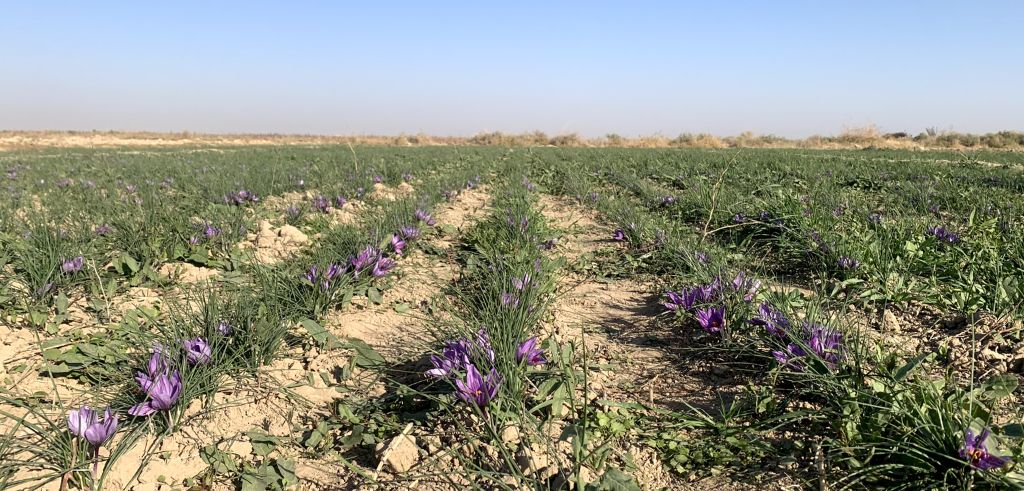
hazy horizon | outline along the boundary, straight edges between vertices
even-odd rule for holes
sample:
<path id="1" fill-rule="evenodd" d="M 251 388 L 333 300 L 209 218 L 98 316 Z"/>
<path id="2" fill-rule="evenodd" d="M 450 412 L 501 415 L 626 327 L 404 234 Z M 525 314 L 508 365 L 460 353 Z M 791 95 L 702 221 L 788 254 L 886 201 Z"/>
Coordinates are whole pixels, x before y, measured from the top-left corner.
<path id="1" fill-rule="evenodd" d="M 108 2 L 99 5 L 43 2 L 7 4 L 0 22 L 0 39 L 8 49 L 0 82 L 0 130 L 105 130 L 222 133 L 473 135 L 484 131 L 570 133 L 593 137 L 614 133 L 626 136 L 692 133 L 735 135 L 745 131 L 796 138 L 874 124 L 882 131 L 919 133 L 929 127 L 975 133 L 1024 129 L 1024 68 L 1012 61 L 1024 42 L 1017 25 L 1024 12 L 1024 2 L 964 2 L 823 4 L 813 2 L 689 4 L 648 2 L 627 7 L 606 3 L 528 3 L 496 7 L 472 3 L 340 5 L 307 1 L 288 4 L 178 2 L 172 6 Z"/>

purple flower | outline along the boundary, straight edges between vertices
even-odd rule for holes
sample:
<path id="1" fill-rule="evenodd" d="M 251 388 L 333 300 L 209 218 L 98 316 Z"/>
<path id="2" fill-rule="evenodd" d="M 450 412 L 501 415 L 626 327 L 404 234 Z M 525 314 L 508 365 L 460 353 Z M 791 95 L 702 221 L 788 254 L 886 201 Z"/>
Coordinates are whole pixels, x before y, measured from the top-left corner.
<path id="1" fill-rule="evenodd" d="M 194 246 L 199 244 L 203 240 L 199 237 L 197 236 L 193 236 L 188 239 L 188 244 Z"/>
<path id="2" fill-rule="evenodd" d="M 845 205 L 840 205 L 833 210 L 833 215 L 836 217 L 844 216 L 846 209 Z"/>
<path id="3" fill-rule="evenodd" d="M 672 291 L 665 292 L 665 294 L 668 300 L 662 304 L 670 311 L 688 310 L 690 305 L 686 305 L 686 296 Z"/>
<path id="4" fill-rule="evenodd" d="M 182 389 L 182 385 L 180 373 L 176 370 L 169 374 L 165 373 L 160 374 L 153 378 L 151 383 L 144 390 L 148 400 L 133 406 L 127 412 L 134 416 L 147 416 L 158 411 L 165 411 L 174 406 L 181 394 Z"/>
<path id="5" fill-rule="evenodd" d="M 418 227 L 414 226 L 403 226 L 399 231 L 399 235 L 406 241 L 418 238 L 420 235 L 420 231 Z"/>
<path id="6" fill-rule="evenodd" d="M 669 195 L 670 196 L 666 196 L 662 197 L 661 202 L 662 206 L 667 206 L 672 204 L 676 201 L 674 197 Z"/>
<path id="7" fill-rule="evenodd" d="M 355 193 L 358 198 L 362 198 L 365 193 L 365 189 L 362 187 L 358 187 Z"/>
<path id="8" fill-rule="evenodd" d="M 376 262 L 371 273 L 373 277 L 378 278 L 384 276 L 396 266 L 396 262 L 389 258 L 384 257 L 380 257 Z"/>
<path id="9" fill-rule="evenodd" d="M 474 183 L 473 181 L 467 181 L 465 185 L 465 187 L 468 191 L 469 190 L 473 189 L 475 184 Z"/>
<path id="10" fill-rule="evenodd" d="M 391 238 L 390 242 L 393 249 L 396 255 L 401 256 L 404 248 L 406 247 L 406 242 L 400 238 L 399 234 L 394 234 Z"/>
<path id="11" fill-rule="evenodd" d="M 237 192 L 232 192 L 224 196 L 223 200 L 225 204 L 240 206 L 250 203 L 258 202 L 259 200 L 258 196 L 244 189 Z"/>
<path id="12" fill-rule="evenodd" d="M 484 408 L 496 397 L 501 381 L 501 377 L 493 367 L 487 376 L 482 376 L 475 366 L 471 364 L 466 367 L 466 375 L 465 380 L 456 380 L 457 393 L 458 397 L 467 403 L 472 404 L 480 408 Z"/>
<path id="13" fill-rule="evenodd" d="M 379 175 L 374 175 L 372 178 L 373 182 L 377 184 L 379 184 L 383 182 L 383 177 Z"/>
<path id="14" fill-rule="evenodd" d="M 337 196 L 336 196 L 334 201 L 335 207 L 340 209 L 341 208 L 347 203 L 347 199 L 343 196 L 339 195 Z"/>
<path id="15" fill-rule="evenodd" d="M 456 341 L 448 341 L 442 351 L 442 356 L 431 355 L 430 359 L 434 367 L 426 372 L 426 375 L 432 377 L 445 377 L 452 376 L 457 372 L 464 370 L 466 366 L 471 363 L 471 343 L 465 339 L 461 339 Z"/>
<path id="16" fill-rule="evenodd" d="M 882 215 L 879 213 L 871 213 L 868 217 L 867 219 L 869 223 L 876 225 L 881 224 L 882 220 Z"/>
<path id="17" fill-rule="evenodd" d="M 842 344 L 843 338 L 842 333 L 836 330 L 808 322 L 804 322 L 803 326 L 802 339 L 788 344 L 785 351 L 777 351 L 773 352 L 774 357 L 783 365 L 790 365 L 797 371 L 803 371 L 805 364 L 801 358 L 812 356 L 820 360 L 830 369 L 835 369 L 844 356 Z"/>
<path id="18" fill-rule="evenodd" d="M 989 429 L 985 427 L 977 436 L 970 428 L 966 432 L 964 443 L 959 452 L 959 456 L 965 460 L 973 467 L 980 470 L 988 470 L 1000 468 L 1004 466 L 1012 459 L 994 455 L 987 448 L 986 441 L 990 433 Z"/>
<path id="19" fill-rule="evenodd" d="M 212 350 L 207 340 L 201 337 L 199 337 L 189 340 L 184 340 L 181 342 L 186 351 L 187 362 L 191 365 L 206 364 L 210 362 L 212 355 Z"/>
<path id="20" fill-rule="evenodd" d="M 759 307 L 758 316 L 748 322 L 753 325 L 764 326 L 767 331 L 773 335 L 783 337 L 790 330 L 791 326 L 789 321 L 782 312 L 776 309 L 770 304 L 766 302 L 762 302 Z"/>
<path id="21" fill-rule="evenodd" d="M 372 246 L 367 246 L 366 248 L 354 257 L 350 257 L 349 261 L 355 274 L 357 275 L 375 263 L 380 255 L 377 249 Z"/>
<path id="22" fill-rule="evenodd" d="M 330 203 L 328 199 L 321 195 L 313 198 L 312 204 L 313 208 L 323 213 L 327 213 Z"/>
<path id="23" fill-rule="evenodd" d="M 529 273 L 527 273 L 521 278 L 513 278 L 512 281 L 513 286 L 518 290 L 521 291 L 530 287 L 531 285 L 531 277 Z"/>
<path id="24" fill-rule="evenodd" d="M 530 366 L 535 366 L 547 363 L 544 357 L 544 350 L 537 346 L 538 342 L 537 337 L 531 337 L 518 346 L 516 353 L 516 358 L 519 363 L 525 363 Z"/>
<path id="25" fill-rule="evenodd" d="M 118 417 L 112 413 L 109 407 L 103 412 L 102 416 L 96 411 L 85 405 L 78 409 L 70 411 L 68 415 L 68 425 L 70 432 L 74 435 L 85 439 L 95 451 L 112 437 L 116 432 L 118 425 Z"/>
<path id="26" fill-rule="evenodd" d="M 38 288 L 33 291 L 34 297 L 41 298 L 52 290 L 54 286 L 52 282 L 51 283 L 47 283 Z"/>
<path id="27" fill-rule="evenodd" d="M 926 234 L 934 236 L 940 243 L 954 244 L 960 242 L 960 235 L 941 226 L 931 226 L 926 228 Z"/>
<path id="28" fill-rule="evenodd" d="M 84 264 L 84 260 L 83 256 L 78 256 L 73 258 L 63 260 L 61 267 L 61 271 L 66 274 L 71 274 L 79 272 L 83 268 Z"/>
<path id="29" fill-rule="evenodd" d="M 499 300 L 500 300 L 502 306 L 509 307 L 513 307 L 518 306 L 520 301 L 518 296 L 512 293 L 504 292 L 500 294 Z"/>
<path id="30" fill-rule="evenodd" d="M 154 348 L 146 367 L 146 372 L 137 372 L 136 379 L 143 391 L 147 391 L 153 382 L 154 378 L 163 373 L 167 372 L 169 365 L 162 352 L 162 348 L 159 345 Z"/>
<path id="31" fill-rule="evenodd" d="M 203 238 L 210 239 L 220 235 L 222 230 L 213 226 L 208 222 L 205 222 L 202 227 L 203 233 Z"/>
<path id="32" fill-rule="evenodd" d="M 844 256 L 839 259 L 838 264 L 841 269 L 848 270 L 854 270 L 859 268 L 861 264 L 858 260 L 851 258 L 847 256 Z"/>
<path id="33" fill-rule="evenodd" d="M 706 331 L 710 333 L 719 333 L 725 325 L 725 307 L 720 306 L 707 309 L 699 309 L 695 314 L 699 324 Z"/>
<path id="34" fill-rule="evenodd" d="M 702 264 L 706 264 L 710 261 L 708 254 L 705 252 L 701 251 L 697 251 L 696 253 L 695 251 L 695 256 L 696 260 Z"/>
<path id="35" fill-rule="evenodd" d="M 543 250 L 552 250 L 556 247 L 557 243 L 557 238 L 552 238 L 540 244 L 540 248 Z"/>
<path id="36" fill-rule="evenodd" d="M 412 181 L 414 177 L 413 177 L 412 173 L 406 172 L 401 175 L 403 181 L 408 182 Z"/>
<path id="37" fill-rule="evenodd" d="M 301 210 L 296 206 L 289 206 L 285 211 L 288 217 L 295 218 L 297 218 L 300 214 Z"/>
<path id="38" fill-rule="evenodd" d="M 616 241 L 625 241 L 626 237 L 625 233 L 623 229 L 615 229 L 612 235 L 612 239 Z"/>
<path id="39" fill-rule="evenodd" d="M 228 336 L 233 333 L 234 329 L 226 320 L 220 320 L 216 328 L 218 333 L 224 336 Z"/>
<path id="40" fill-rule="evenodd" d="M 748 220 L 747 219 L 746 215 L 742 213 L 736 213 L 733 218 L 733 222 L 739 224 L 744 223 Z"/>
<path id="41" fill-rule="evenodd" d="M 113 227 L 106 224 L 102 224 L 97 226 L 94 231 L 97 235 L 104 236 L 109 234 L 113 231 Z"/>
<path id="42" fill-rule="evenodd" d="M 417 220 L 424 223 L 429 226 L 433 226 L 436 225 L 436 220 L 429 214 L 423 209 L 418 208 L 414 211 L 414 215 Z"/>

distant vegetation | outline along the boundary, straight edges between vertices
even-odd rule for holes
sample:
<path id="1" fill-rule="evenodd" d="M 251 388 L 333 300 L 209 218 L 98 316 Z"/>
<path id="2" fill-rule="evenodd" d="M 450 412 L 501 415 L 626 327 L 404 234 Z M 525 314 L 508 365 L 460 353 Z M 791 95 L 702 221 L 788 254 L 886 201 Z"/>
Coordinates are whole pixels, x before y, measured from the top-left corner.
<path id="1" fill-rule="evenodd" d="M 1024 149 L 1024 131 L 1002 131 L 994 133 L 977 134 L 942 131 L 932 127 L 916 134 L 906 131 L 883 133 L 873 125 L 863 127 L 847 128 L 838 135 L 828 136 L 813 135 L 802 140 L 744 132 L 735 136 L 720 136 L 704 133 L 686 133 L 673 137 L 659 134 L 646 136 L 628 137 L 613 133 L 598 138 L 588 138 L 575 133 L 552 135 L 539 131 L 524 133 L 483 132 L 469 137 L 400 134 L 396 136 L 373 135 L 239 134 L 204 134 L 185 131 L 176 133 L 101 131 L 0 131 L 0 150 L 52 146 L 99 146 L 103 147 L 169 145 L 308 144 L 346 144 L 418 146 L 453 145 L 494 146 L 619 147 L 628 148 L 797 148 L 842 149 L 877 148 L 890 149 Z"/>

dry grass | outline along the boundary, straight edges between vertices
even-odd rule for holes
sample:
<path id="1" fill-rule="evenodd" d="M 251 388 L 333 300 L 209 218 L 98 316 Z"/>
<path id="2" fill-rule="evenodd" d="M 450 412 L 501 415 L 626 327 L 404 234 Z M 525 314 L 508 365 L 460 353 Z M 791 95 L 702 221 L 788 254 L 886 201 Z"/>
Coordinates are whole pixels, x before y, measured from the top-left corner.
<path id="1" fill-rule="evenodd" d="M 837 136 L 812 136 L 805 139 L 789 139 L 772 135 L 756 135 L 748 131 L 728 138 L 707 134 L 684 134 L 671 138 L 660 134 L 631 138 L 613 134 L 597 138 L 586 138 L 574 133 L 551 136 L 539 131 L 517 134 L 496 132 L 482 133 L 469 137 L 435 136 L 422 134 L 389 136 L 383 135 L 342 135 L 338 136 L 295 134 L 205 134 L 189 132 L 170 133 L 107 131 L 0 131 L 0 151 L 39 148 L 100 148 L 186 146 L 307 145 L 346 144 L 407 146 L 462 145 L 524 147 L 535 146 L 652 148 L 790 148 L 845 149 L 875 148 L 912 150 L 989 148 L 1024 150 L 1024 132 L 1006 131 L 981 135 L 936 131 L 932 129 L 914 136 L 904 133 L 883 134 L 873 124 L 868 126 L 846 128 Z"/>

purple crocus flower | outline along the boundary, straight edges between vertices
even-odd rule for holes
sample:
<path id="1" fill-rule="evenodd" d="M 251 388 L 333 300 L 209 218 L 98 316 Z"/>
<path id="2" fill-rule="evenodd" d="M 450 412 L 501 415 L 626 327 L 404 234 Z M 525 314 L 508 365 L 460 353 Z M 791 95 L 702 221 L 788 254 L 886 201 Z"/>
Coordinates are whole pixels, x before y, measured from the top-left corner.
<path id="1" fill-rule="evenodd" d="M 512 281 L 513 286 L 518 290 L 521 291 L 530 287 L 531 285 L 531 277 L 529 273 L 527 273 L 521 278 L 513 278 Z"/>
<path id="2" fill-rule="evenodd" d="M 143 391 L 147 391 L 152 384 L 154 379 L 159 375 L 167 372 L 169 366 L 162 352 L 162 348 L 159 345 L 154 348 L 146 367 L 146 372 L 136 372 L 136 379 Z"/>
<path id="3" fill-rule="evenodd" d="M 234 330 L 230 323 L 225 320 L 220 320 L 216 328 L 218 333 L 224 336 L 228 336 L 232 334 Z"/>
<path id="4" fill-rule="evenodd" d="M 943 243 L 954 244 L 960 242 L 960 235 L 941 226 L 931 226 L 926 229 L 926 233 L 935 237 L 939 242 Z"/>
<path id="5" fill-rule="evenodd" d="M 379 184 L 383 182 L 383 177 L 379 175 L 374 175 L 372 178 L 373 182 L 377 184 Z"/>
<path id="6" fill-rule="evenodd" d="M 202 227 L 203 233 L 204 238 L 209 239 L 213 238 L 221 234 L 221 229 L 213 226 L 208 222 L 205 222 Z"/>
<path id="7" fill-rule="evenodd" d="M 811 355 L 820 360 L 830 369 L 835 369 L 844 356 L 842 344 L 843 336 L 841 332 L 816 324 L 805 322 L 803 326 L 803 337 L 799 344 L 795 342 L 787 344 L 786 351 L 776 351 L 772 354 L 781 364 L 790 365 L 797 371 L 802 371 L 804 367 L 804 362 L 798 359 Z"/>
<path id="8" fill-rule="evenodd" d="M 362 187 L 358 187 L 355 192 L 355 193 L 358 198 L 362 198 L 365 193 L 365 189 Z"/>
<path id="9" fill-rule="evenodd" d="M 671 291 L 664 293 L 669 300 L 663 303 L 666 308 L 671 311 L 688 310 L 689 307 L 685 304 L 686 299 L 685 295 L 681 295 L 678 293 Z"/>
<path id="10" fill-rule="evenodd" d="M 327 212 L 330 205 L 329 200 L 323 196 L 317 196 L 313 199 L 312 204 L 313 208 L 323 213 Z"/>
<path id="11" fill-rule="evenodd" d="M 299 215 L 301 211 L 297 206 L 289 206 L 285 211 L 287 216 L 291 218 L 297 218 Z"/>
<path id="12" fill-rule="evenodd" d="M 414 177 L 411 173 L 407 172 L 406 172 L 401 175 L 403 181 L 407 182 L 411 182 L 414 178 Z"/>
<path id="13" fill-rule="evenodd" d="M 844 256 L 839 259 L 838 264 L 841 269 L 850 270 L 854 270 L 859 268 L 861 264 L 858 260 L 851 258 L 847 256 Z"/>
<path id="14" fill-rule="evenodd" d="M 482 376 L 475 366 L 471 364 L 466 367 L 466 376 L 465 380 L 456 380 L 457 393 L 458 397 L 467 403 L 472 404 L 480 408 L 485 408 L 497 395 L 501 381 L 501 377 L 493 367 L 487 376 Z"/>
<path id="15" fill-rule="evenodd" d="M 347 203 L 347 199 L 343 196 L 339 195 L 335 197 L 334 204 L 335 202 L 335 207 L 340 209 L 341 208 Z"/>
<path id="16" fill-rule="evenodd" d="M 358 274 L 372 265 L 376 262 L 379 256 L 377 249 L 372 246 L 367 246 L 366 248 L 354 257 L 349 260 L 355 274 Z"/>
<path id="17" fill-rule="evenodd" d="M 193 236 L 188 239 L 188 244 L 194 246 L 199 244 L 203 240 L 198 236 Z"/>
<path id="18" fill-rule="evenodd" d="M 468 191 L 469 190 L 473 189 L 475 185 L 473 181 L 467 181 L 465 185 L 465 187 Z"/>
<path id="19" fill-rule="evenodd" d="M 212 351 L 210 346 L 206 339 L 202 337 L 197 337 L 190 340 L 183 340 L 182 344 L 186 351 L 187 362 L 192 365 L 206 364 L 210 362 L 212 355 Z"/>
<path id="20" fill-rule="evenodd" d="M 71 433 L 88 441 L 94 452 L 115 434 L 118 426 L 118 417 L 112 413 L 109 407 L 103 412 L 102 416 L 96 411 L 87 406 L 83 406 L 79 409 L 70 411 L 68 415 L 68 426 Z"/>
<path id="21" fill-rule="evenodd" d="M 661 203 L 663 206 L 667 206 L 672 204 L 675 202 L 675 198 L 673 196 L 669 195 L 670 196 L 665 196 L 661 198 Z"/>
<path id="22" fill-rule="evenodd" d="M 154 377 L 148 387 L 144 389 L 148 400 L 133 406 L 128 411 L 129 414 L 135 416 L 147 416 L 159 411 L 165 411 L 174 406 L 181 394 L 182 386 L 180 373 L 176 370 L 169 374 L 163 373 Z"/>
<path id="23" fill-rule="evenodd" d="M 710 333 L 719 333 L 725 325 L 725 307 L 720 306 L 706 309 L 699 309 L 695 314 L 699 324 L 706 331 Z"/>
<path id="24" fill-rule="evenodd" d="M 548 251 L 553 250 L 556 246 L 558 241 L 557 238 L 552 238 L 542 243 L 539 247 L 543 250 L 547 250 Z"/>
<path id="25" fill-rule="evenodd" d="M 499 300 L 500 300 L 502 306 L 509 307 L 513 307 L 518 306 L 520 301 L 518 296 L 512 293 L 504 292 L 500 294 Z"/>
<path id="26" fill-rule="evenodd" d="M 614 230 L 612 235 L 612 239 L 616 241 L 625 241 L 626 237 L 625 233 L 623 229 L 617 229 L 615 230 Z"/>
<path id="27" fill-rule="evenodd" d="M 61 271 L 66 274 L 71 274 L 79 272 L 83 268 L 84 264 L 84 260 L 83 256 L 78 256 L 73 258 L 63 260 L 61 267 Z"/>
<path id="28" fill-rule="evenodd" d="M 519 363 L 525 363 L 529 366 L 535 366 L 547 363 L 544 357 L 544 350 L 538 347 L 538 339 L 535 337 L 531 337 L 517 347 L 516 358 Z"/>
<path id="29" fill-rule="evenodd" d="M 442 351 L 442 356 L 431 355 L 430 359 L 434 367 L 426 372 L 426 375 L 432 377 L 445 377 L 452 376 L 457 372 L 464 370 L 466 366 L 471 363 L 471 346 L 469 341 L 465 339 L 461 339 L 456 341 L 448 341 Z"/>
<path id="30" fill-rule="evenodd" d="M 992 454 L 987 448 L 986 441 L 990 433 L 989 428 L 985 428 L 976 436 L 973 431 L 969 428 L 966 432 L 964 443 L 959 452 L 959 456 L 965 460 L 973 467 L 980 470 L 989 470 L 1001 468 L 1007 464 L 1011 459 L 1007 457 L 1003 457 Z"/>
<path id="31" fill-rule="evenodd" d="M 94 229 L 94 233 L 98 235 L 103 236 L 110 234 L 113 230 L 112 226 L 105 224 L 101 224 Z"/>
<path id="32" fill-rule="evenodd" d="M 429 214 L 425 210 L 418 208 L 414 211 L 414 215 L 417 220 L 424 223 L 429 226 L 433 226 L 436 225 L 436 220 Z"/>
<path id="33" fill-rule="evenodd" d="M 402 239 L 406 240 L 406 241 L 418 238 L 420 235 L 420 231 L 418 227 L 412 226 L 404 226 L 400 228 L 399 233 Z"/>
<path id="34" fill-rule="evenodd" d="M 881 224 L 882 220 L 882 215 L 879 213 L 871 213 L 868 217 L 867 219 L 870 224 L 872 224 L 876 225 Z"/>
<path id="35" fill-rule="evenodd" d="M 702 264 L 706 264 L 708 263 L 710 259 L 707 253 L 702 251 L 699 251 L 695 252 L 695 258 L 698 262 Z"/>
<path id="36" fill-rule="evenodd" d="M 376 262 L 371 273 L 373 277 L 378 278 L 384 276 L 389 272 L 396 266 L 396 262 L 389 258 L 384 257 L 380 257 Z"/>
<path id="37" fill-rule="evenodd" d="M 764 326 L 767 331 L 773 335 L 783 337 L 790 330 L 791 326 L 789 321 L 782 312 L 776 309 L 770 304 L 766 302 L 762 302 L 759 307 L 759 311 L 757 316 L 748 322 L 753 325 Z"/>
<path id="38" fill-rule="evenodd" d="M 390 242 L 393 249 L 396 255 L 401 256 L 405 247 L 406 247 L 406 243 L 398 234 L 394 234 L 391 238 Z"/>
<path id="39" fill-rule="evenodd" d="M 736 213 L 733 218 L 733 222 L 739 224 L 744 223 L 748 220 L 747 219 L 746 215 L 742 213 Z"/>

